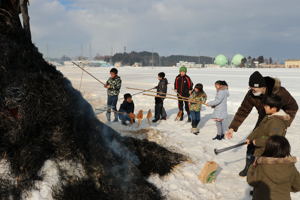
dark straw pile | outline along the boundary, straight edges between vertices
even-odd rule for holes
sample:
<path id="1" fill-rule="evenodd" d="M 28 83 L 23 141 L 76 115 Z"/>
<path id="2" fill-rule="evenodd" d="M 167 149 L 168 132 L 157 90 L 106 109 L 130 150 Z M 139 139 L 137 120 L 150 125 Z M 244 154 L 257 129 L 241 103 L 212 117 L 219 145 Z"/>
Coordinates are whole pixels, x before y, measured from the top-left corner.
<path id="1" fill-rule="evenodd" d="M 51 65 L 45 62 L 35 46 L 24 37 L 23 29 L 7 15 L 0 13 L 0 156 L 0 160 L 5 160 L 9 164 L 11 173 L 10 179 L 0 178 L 0 199 L 11 199 L 20 200 L 22 193 L 34 189 L 34 182 L 43 180 L 43 175 L 38 173 L 43 166 L 46 160 L 52 160 L 58 163 L 62 161 L 71 161 L 82 165 L 86 174 L 85 178 L 69 176 L 64 170 L 60 170 L 60 183 L 53 188 L 53 199 L 63 200 L 84 199 L 84 200 L 111 199 L 150 200 L 163 199 L 161 192 L 153 185 L 147 181 L 148 175 L 157 173 L 162 176 L 168 174 L 174 166 L 187 159 L 183 155 L 171 152 L 155 143 L 147 141 L 121 137 L 118 133 L 99 121 L 96 117 L 91 106 L 83 98 L 79 92 L 75 90 L 67 79 Z"/>

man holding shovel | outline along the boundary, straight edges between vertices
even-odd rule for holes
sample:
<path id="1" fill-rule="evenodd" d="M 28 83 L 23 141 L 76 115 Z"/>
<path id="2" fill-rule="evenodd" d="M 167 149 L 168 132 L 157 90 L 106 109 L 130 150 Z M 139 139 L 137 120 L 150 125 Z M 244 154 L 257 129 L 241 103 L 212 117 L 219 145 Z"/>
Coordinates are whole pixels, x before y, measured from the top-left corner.
<path id="1" fill-rule="evenodd" d="M 226 138 L 230 139 L 233 137 L 233 133 L 237 131 L 240 126 L 243 122 L 248 116 L 253 108 L 254 106 L 258 112 L 258 119 L 256 124 L 254 128 L 258 127 L 258 126 L 262 120 L 266 115 L 264 108 L 263 101 L 266 96 L 275 95 L 281 97 L 283 106 L 281 107 L 286 113 L 290 115 L 289 126 L 292 122 L 298 110 L 298 106 L 297 103 L 290 93 L 282 86 L 280 80 L 270 77 L 264 77 L 257 71 L 250 76 L 249 81 L 249 86 L 250 88 L 245 97 L 241 105 L 235 115 L 234 118 L 229 126 L 229 129 L 226 133 Z M 245 168 L 238 174 L 243 177 L 247 175 L 248 170 L 254 159 L 253 155 L 255 148 L 251 142 L 247 147 L 246 163 Z"/>

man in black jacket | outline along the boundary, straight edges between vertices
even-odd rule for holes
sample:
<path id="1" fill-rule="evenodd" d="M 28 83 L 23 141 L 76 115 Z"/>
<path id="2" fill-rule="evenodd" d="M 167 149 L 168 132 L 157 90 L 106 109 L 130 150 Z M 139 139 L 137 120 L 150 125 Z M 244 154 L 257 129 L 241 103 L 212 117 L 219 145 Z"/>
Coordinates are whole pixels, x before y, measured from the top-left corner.
<path id="1" fill-rule="evenodd" d="M 185 66 L 181 66 L 179 72 L 181 73 L 175 78 L 174 88 L 178 95 L 178 98 L 186 97 L 184 98 L 190 97 L 190 92 L 192 91 L 193 87 L 193 83 L 190 78 L 190 77 L 186 75 L 187 71 L 187 69 Z M 185 109 L 187 113 L 188 117 L 188 122 L 191 122 L 189 107 L 189 103 L 186 101 L 180 101 L 179 99 L 178 103 L 179 111 L 181 111 L 182 113 L 180 120 L 181 121 L 183 120 L 183 104 L 185 104 Z"/>
<path id="2" fill-rule="evenodd" d="M 158 75 L 158 77 L 159 83 L 157 87 L 156 85 L 157 92 L 157 96 L 161 96 L 159 97 L 155 97 L 155 116 L 152 122 L 154 122 L 154 123 L 161 119 L 164 120 L 166 120 L 167 115 L 165 110 L 163 106 L 164 97 L 166 97 L 168 81 L 165 77 L 165 73 L 164 72 L 160 72 Z"/>

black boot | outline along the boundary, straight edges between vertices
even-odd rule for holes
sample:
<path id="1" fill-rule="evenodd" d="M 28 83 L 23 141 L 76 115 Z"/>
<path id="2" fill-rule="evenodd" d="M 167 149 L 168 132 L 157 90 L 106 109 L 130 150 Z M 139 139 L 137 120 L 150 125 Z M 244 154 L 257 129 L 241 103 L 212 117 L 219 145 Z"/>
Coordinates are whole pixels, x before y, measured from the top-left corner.
<path id="1" fill-rule="evenodd" d="M 252 155 L 247 155 L 246 159 L 246 163 L 245 167 L 239 174 L 239 176 L 243 177 L 247 176 L 247 173 L 249 168 L 253 162 L 255 157 Z"/>
<path id="2" fill-rule="evenodd" d="M 217 135 L 213 138 L 211 139 L 213 140 L 217 140 L 215 139 L 220 140 L 224 139 L 224 135 L 223 134 L 221 135 Z"/>
<path id="3" fill-rule="evenodd" d="M 191 122 L 191 119 L 189 115 L 188 118 L 187 122 Z"/>
<path id="4" fill-rule="evenodd" d="M 155 123 L 160 120 L 156 118 L 151 121 L 154 123 Z"/>
<path id="5" fill-rule="evenodd" d="M 184 118 L 183 112 L 180 118 L 180 121 L 183 121 L 183 116 Z"/>

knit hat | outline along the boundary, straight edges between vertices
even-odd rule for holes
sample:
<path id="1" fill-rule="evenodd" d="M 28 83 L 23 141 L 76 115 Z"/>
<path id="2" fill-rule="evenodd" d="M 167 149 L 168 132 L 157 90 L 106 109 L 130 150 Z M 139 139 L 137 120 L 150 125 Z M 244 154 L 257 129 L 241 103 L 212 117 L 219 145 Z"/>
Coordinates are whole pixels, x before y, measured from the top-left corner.
<path id="1" fill-rule="evenodd" d="M 260 73 L 261 72 L 256 71 L 250 76 L 249 81 L 249 86 L 252 87 L 257 88 L 266 87 L 265 79 L 264 78 Z"/>
<path id="2" fill-rule="evenodd" d="M 183 72 L 187 73 L 187 68 L 185 66 L 181 66 L 179 70 L 179 72 Z"/>

